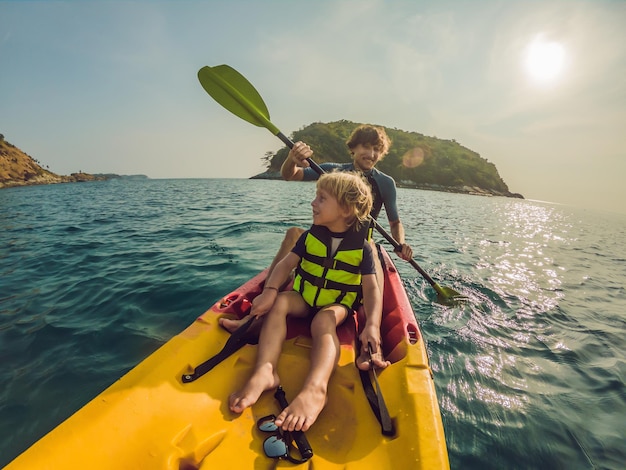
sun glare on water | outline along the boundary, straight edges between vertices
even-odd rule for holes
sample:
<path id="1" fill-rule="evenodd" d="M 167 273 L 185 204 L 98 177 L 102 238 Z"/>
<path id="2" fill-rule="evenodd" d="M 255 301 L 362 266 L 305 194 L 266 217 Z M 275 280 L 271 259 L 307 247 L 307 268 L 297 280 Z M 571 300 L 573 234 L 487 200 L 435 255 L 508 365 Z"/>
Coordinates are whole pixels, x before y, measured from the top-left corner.
<path id="1" fill-rule="evenodd" d="M 529 44 L 526 50 L 525 65 L 526 70 L 531 78 L 537 81 L 544 82 L 554 81 L 560 76 L 564 68 L 565 56 L 565 50 L 562 44 L 554 41 L 549 41 L 539 38 Z"/>

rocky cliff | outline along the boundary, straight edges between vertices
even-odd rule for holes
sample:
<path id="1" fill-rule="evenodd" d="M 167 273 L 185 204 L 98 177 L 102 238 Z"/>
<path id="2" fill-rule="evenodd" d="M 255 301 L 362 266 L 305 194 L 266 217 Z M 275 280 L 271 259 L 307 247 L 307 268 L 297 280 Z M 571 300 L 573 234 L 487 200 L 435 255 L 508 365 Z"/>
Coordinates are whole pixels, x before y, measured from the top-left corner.
<path id="1" fill-rule="evenodd" d="M 0 134 L 0 188 L 16 186 L 90 181 L 105 179 L 104 177 L 92 175 L 80 172 L 72 174 L 68 176 L 58 175 L 42 167 L 39 162 L 16 147 L 4 139 L 4 135 Z"/>

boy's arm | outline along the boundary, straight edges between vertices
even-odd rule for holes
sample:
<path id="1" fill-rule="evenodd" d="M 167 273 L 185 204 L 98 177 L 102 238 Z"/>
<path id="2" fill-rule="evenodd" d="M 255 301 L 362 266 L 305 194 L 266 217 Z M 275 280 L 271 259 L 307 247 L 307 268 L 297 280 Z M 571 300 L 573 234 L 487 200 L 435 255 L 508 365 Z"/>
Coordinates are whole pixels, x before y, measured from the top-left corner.
<path id="1" fill-rule="evenodd" d="M 287 279 L 290 273 L 298 264 L 300 260 L 300 257 L 292 251 L 287 254 L 284 258 L 277 263 L 272 272 L 266 280 L 264 289 L 268 289 L 268 287 L 272 287 L 278 289 L 282 286 Z"/>
<path id="2" fill-rule="evenodd" d="M 274 303 L 278 294 L 280 288 L 286 281 L 290 272 L 296 267 L 300 260 L 299 256 L 290 251 L 282 260 L 277 263 L 269 277 L 266 279 L 263 291 L 253 300 L 250 315 L 258 317 L 265 315 L 270 310 Z"/>
<path id="3" fill-rule="evenodd" d="M 380 368 L 388 367 L 389 362 L 384 360 L 382 353 L 380 327 L 382 319 L 382 296 L 376 278 L 376 274 L 367 274 L 362 277 L 363 304 L 366 317 L 366 322 L 359 338 L 361 342 L 361 357 L 368 354 L 368 342 L 372 348 L 372 357 L 375 367 Z"/>

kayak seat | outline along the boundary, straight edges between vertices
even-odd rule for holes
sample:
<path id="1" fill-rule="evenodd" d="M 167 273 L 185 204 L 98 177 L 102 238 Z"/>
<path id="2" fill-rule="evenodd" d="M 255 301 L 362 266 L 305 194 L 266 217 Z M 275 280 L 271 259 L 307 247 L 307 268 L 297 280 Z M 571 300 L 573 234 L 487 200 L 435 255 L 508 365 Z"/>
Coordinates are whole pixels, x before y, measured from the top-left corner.
<path id="1" fill-rule="evenodd" d="M 395 267 L 389 257 L 385 256 L 383 260 L 385 283 L 385 289 L 383 299 L 383 317 L 381 325 L 381 335 L 383 339 L 383 353 L 386 359 L 393 363 L 400 361 L 407 355 L 409 345 L 417 343 L 420 339 L 420 333 L 402 281 Z M 239 318 L 243 317 L 248 314 L 254 298 L 261 293 L 267 274 L 266 269 L 245 283 L 236 291 L 228 295 L 215 305 L 215 309 L 224 314 L 232 314 Z M 354 345 L 365 322 L 365 315 L 362 307 L 336 330 L 341 344 L 346 345 Z M 299 336 L 310 337 L 310 319 L 288 319 L 287 340 Z M 292 283 L 287 283 L 282 290 L 291 289 Z"/>
<path id="2" fill-rule="evenodd" d="M 229 314 L 241 318 L 249 313 L 254 298 L 262 292 L 263 287 L 267 274 L 267 269 L 254 277 L 237 289 L 237 291 L 232 292 L 216 303 L 214 307 L 219 313 L 227 315 Z M 310 337 L 310 319 L 289 319 L 288 324 L 287 339 L 291 339 L 298 336 Z M 344 322 L 337 330 L 339 340 L 340 344 L 349 345 L 353 345 L 356 339 L 356 333 L 354 315 Z M 292 288 L 293 282 L 284 285 L 282 290 L 288 290 Z"/>

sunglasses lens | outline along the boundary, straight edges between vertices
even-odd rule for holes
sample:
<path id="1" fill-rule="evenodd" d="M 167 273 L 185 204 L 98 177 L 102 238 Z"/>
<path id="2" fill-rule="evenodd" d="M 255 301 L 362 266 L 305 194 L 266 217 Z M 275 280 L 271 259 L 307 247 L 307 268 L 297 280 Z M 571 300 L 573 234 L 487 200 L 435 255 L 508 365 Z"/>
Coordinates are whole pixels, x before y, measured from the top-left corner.
<path id="1" fill-rule="evenodd" d="M 263 447 L 266 455 L 271 458 L 277 458 L 286 456 L 288 451 L 287 446 L 283 439 L 279 436 L 272 436 L 264 441 Z"/>
<path id="2" fill-rule="evenodd" d="M 277 430 L 278 428 L 276 424 L 274 422 L 275 416 L 273 415 L 269 415 L 269 416 L 262 418 L 258 420 L 257 425 L 258 429 L 263 432 L 273 432 Z"/>

